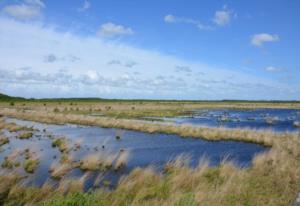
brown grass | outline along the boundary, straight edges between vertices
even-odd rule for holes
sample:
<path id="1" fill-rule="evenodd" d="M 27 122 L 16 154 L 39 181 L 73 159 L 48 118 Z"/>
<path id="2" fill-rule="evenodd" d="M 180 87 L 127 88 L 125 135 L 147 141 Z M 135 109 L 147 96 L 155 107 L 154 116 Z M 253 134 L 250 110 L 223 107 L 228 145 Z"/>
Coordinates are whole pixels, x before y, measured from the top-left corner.
<path id="1" fill-rule="evenodd" d="M 117 170 L 121 169 L 126 166 L 127 163 L 129 158 L 130 152 L 126 150 L 127 151 L 121 151 L 114 165 L 114 169 Z"/>
<path id="2" fill-rule="evenodd" d="M 116 157 L 117 156 L 113 154 L 105 153 L 98 152 L 98 153 L 88 155 L 81 160 L 80 163 L 80 168 L 83 170 L 106 170 L 111 168 Z"/>

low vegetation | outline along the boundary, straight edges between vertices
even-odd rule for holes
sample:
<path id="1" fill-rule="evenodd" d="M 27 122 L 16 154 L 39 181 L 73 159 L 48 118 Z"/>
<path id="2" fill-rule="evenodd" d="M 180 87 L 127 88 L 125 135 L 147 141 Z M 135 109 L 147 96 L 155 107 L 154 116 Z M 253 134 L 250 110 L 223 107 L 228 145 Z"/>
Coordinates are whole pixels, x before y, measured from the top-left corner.
<path id="1" fill-rule="evenodd" d="M 37 159 L 31 158 L 26 160 L 25 159 L 24 166 L 24 170 L 29 173 L 34 173 L 35 169 L 37 168 L 39 164 L 39 160 Z"/>
<path id="2" fill-rule="evenodd" d="M 85 170 L 99 170 L 104 171 L 111 168 L 116 157 L 117 156 L 113 154 L 103 153 L 96 153 L 94 154 L 88 155 L 81 160 L 80 163 L 80 169 Z"/>
<path id="3" fill-rule="evenodd" d="M 52 147 L 56 147 L 58 148 L 60 152 L 65 153 L 63 152 L 68 152 L 70 148 L 69 146 L 66 138 L 56 138 L 58 139 L 54 139 L 52 143 Z"/>
<path id="4" fill-rule="evenodd" d="M 129 151 L 120 151 L 120 153 L 115 163 L 114 168 L 115 170 L 119 170 L 126 166 L 127 163 L 129 158 L 129 153 L 130 155 Z"/>
<path id="5" fill-rule="evenodd" d="M 1 136 L 0 137 L 0 147 L 3 145 L 7 144 L 8 142 L 9 144 L 9 139 L 7 137 Z"/>
<path id="6" fill-rule="evenodd" d="M 18 136 L 19 139 L 28 139 L 32 137 L 33 135 L 33 133 L 31 132 L 22 132 L 24 133 L 20 133 Z"/>
<path id="7" fill-rule="evenodd" d="M 73 169 L 79 166 L 70 162 L 67 163 L 59 164 L 52 165 L 49 171 L 52 178 L 57 179 L 61 179 L 62 177 Z"/>

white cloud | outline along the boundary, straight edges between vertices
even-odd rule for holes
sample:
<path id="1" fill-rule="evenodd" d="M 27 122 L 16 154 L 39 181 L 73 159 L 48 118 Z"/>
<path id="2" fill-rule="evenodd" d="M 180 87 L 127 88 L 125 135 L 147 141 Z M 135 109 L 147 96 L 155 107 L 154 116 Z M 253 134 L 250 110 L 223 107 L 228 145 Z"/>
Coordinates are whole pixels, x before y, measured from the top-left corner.
<path id="1" fill-rule="evenodd" d="M 87 10 L 91 7 L 91 3 L 87 0 L 84 0 L 82 7 L 78 8 L 79 13 L 80 12 L 83 12 Z"/>
<path id="2" fill-rule="evenodd" d="M 265 42 L 276 42 L 280 40 L 279 36 L 277 34 L 273 34 L 272 36 L 272 34 L 264 33 L 259 33 L 261 34 L 256 34 L 252 36 L 251 37 L 251 44 L 258 47 L 262 46 Z"/>
<path id="3" fill-rule="evenodd" d="M 225 5 L 222 10 L 220 10 L 216 11 L 213 19 L 212 20 L 213 22 L 219 26 L 225 26 L 229 24 L 231 20 L 231 16 L 232 12 L 227 9 Z"/>
<path id="4" fill-rule="evenodd" d="M 4 13 L 16 19 L 21 20 L 30 20 L 35 19 L 41 16 L 42 12 L 41 13 L 42 8 L 45 8 L 45 4 L 40 0 L 24 0 L 24 3 L 8 5 L 3 8 L 2 11 Z"/>
<path id="5" fill-rule="evenodd" d="M 270 72 L 280 72 L 284 70 L 281 68 L 270 66 L 269 66 L 265 68 L 265 71 Z"/>
<path id="6" fill-rule="evenodd" d="M 164 18 L 164 21 L 167 23 L 175 23 L 176 21 L 176 17 L 170 14 L 168 16 L 167 14 Z"/>
<path id="7" fill-rule="evenodd" d="M 92 96 L 108 98 L 153 98 L 176 99 L 246 99 L 299 98 L 300 89 L 296 87 L 292 88 L 294 92 L 290 92 L 292 86 L 279 83 L 266 78 L 231 69 L 219 68 L 202 63 L 189 61 L 156 51 L 144 49 L 115 41 L 106 40 L 93 36 L 84 36 L 69 32 L 56 31 L 53 27 L 49 27 L 36 23 L 19 22 L 14 20 L 0 17 L 0 91 L 11 95 L 31 97 L 85 97 Z M 128 63 L 137 62 L 134 67 L 129 67 Z M 45 57 L 48 57 L 51 63 L 45 61 Z M 75 57 L 80 60 L 73 61 Z M 176 71 L 177 67 L 181 72 Z M 135 75 L 136 71 L 140 75 Z M 201 75 L 204 71 L 205 75 Z"/>
<path id="8" fill-rule="evenodd" d="M 43 8 L 45 8 L 45 3 L 44 5 L 43 1 L 39 0 L 25 0 L 24 2 L 30 5 L 37 6 Z"/>
<path id="9" fill-rule="evenodd" d="M 169 14 L 164 17 L 164 21 L 167 23 L 179 23 L 190 24 L 196 26 L 198 29 L 203 30 L 211 30 L 212 28 L 211 26 L 205 25 L 200 22 L 200 21 L 190 18 L 181 17 L 177 17 L 171 14 Z"/>
<path id="10" fill-rule="evenodd" d="M 124 27 L 123 25 L 119 25 L 109 22 L 108 23 L 102 24 L 99 30 L 98 29 L 98 34 L 101 36 L 107 37 L 111 37 L 119 35 L 130 35 L 134 34 L 133 30 L 132 29 L 128 27 Z"/>
<path id="11" fill-rule="evenodd" d="M 41 11 L 39 7 L 30 6 L 30 5 L 21 4 L 19 5 L 10 5 L 3 8 L 2 11 L 12 17 L 21 20 L 29 20 L 34 19 L 40 16 L 41 15 Z"/>

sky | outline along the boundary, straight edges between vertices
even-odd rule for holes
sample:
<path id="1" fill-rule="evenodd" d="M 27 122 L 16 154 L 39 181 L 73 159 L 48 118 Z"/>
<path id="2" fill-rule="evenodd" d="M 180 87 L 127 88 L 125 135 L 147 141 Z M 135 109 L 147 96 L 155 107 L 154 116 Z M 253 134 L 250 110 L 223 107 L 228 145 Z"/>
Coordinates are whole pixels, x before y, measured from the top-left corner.
<path id="1" fill-rule="evenodd" d="M 149 1 L 131 0 L 0 0 L 0 93 L 31 98 L 74 97 L 91 97 L 129 99 L 171 99 L 210 100 L 233 99 L 258 100 L 300 100 L 300 23 L 300 0 L 272 0 L 232 1 L 212 0 L 208 1 L 188 0 L 153 0 Z"/>

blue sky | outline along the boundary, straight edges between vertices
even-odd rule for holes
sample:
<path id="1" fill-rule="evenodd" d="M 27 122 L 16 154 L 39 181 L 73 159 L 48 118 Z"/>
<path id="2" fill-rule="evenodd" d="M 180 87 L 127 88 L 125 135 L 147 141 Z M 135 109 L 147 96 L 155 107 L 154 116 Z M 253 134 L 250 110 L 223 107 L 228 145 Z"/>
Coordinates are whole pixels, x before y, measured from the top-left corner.
<path id="1" fill-rule="evenodd" d="M 300 46 L 299 1 L 268 0 L 260 1 L 176 1 L 172 0 L 157 1 L 120 0 L 116 1 L 76 0 L 15 0 L 0 0 L 0 92 L 25 97 L 86 97 L 123 98 L 180 99 L 260 99 L 300 100 L 300 64 L 298 60 Z"/>

